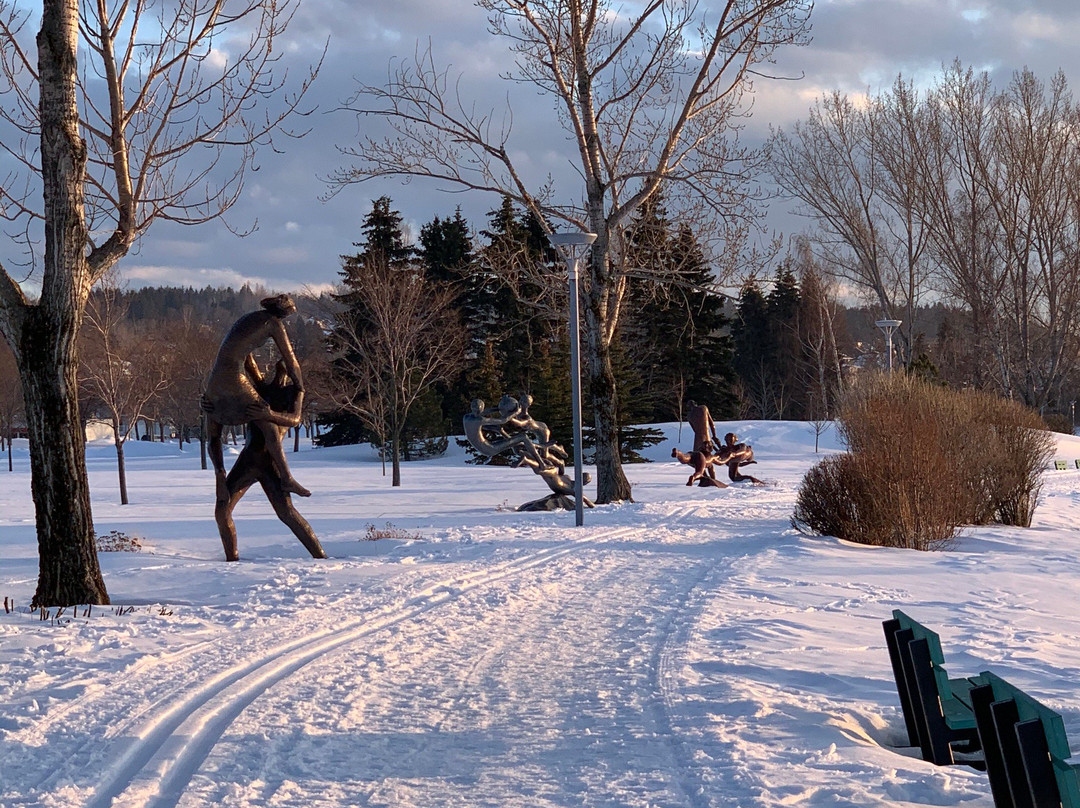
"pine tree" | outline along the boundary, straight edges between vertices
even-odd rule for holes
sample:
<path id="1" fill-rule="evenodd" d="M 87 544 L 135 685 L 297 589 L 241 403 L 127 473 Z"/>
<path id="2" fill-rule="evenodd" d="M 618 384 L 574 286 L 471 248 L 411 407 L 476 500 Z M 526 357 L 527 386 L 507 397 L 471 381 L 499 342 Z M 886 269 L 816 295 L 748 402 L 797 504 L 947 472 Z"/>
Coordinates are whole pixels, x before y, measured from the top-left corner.
<path id="1" fill-rule="evenodd" d="M 733 365 L 741 384 L 743 402 L 747 415 L 752 418 L 767 418 L 772 416 L 768 408 L 771 400 L 770 389 L 772 380 L 771 369 L 773 359 L 767 300 L 755 283 L 748 283 L 741 289 L 732 330 L 734 345 Z"/>
<path id="2" fill-rule="evenodd" d="M 489 228 L 482 232 L 489 242 L 480 252 L 479 271 L 483 274 L 491 313 L 487 336 L 493 340 L 505 388 L 516 391 L 530 390 L 537 379 L 537 365 L 542 348 L 556 338 L 562 328 L 562 322 L 549 318 L 549 312 L 539 306 L 541 302 L 552 303 L 547 294 L 528 279 L 528 274 L 519 268 L 555 259 L 546 243 L 542 226 L 530 216 L 519 214 L 510 200 L 505 199 L 499 208 L 489 212 Z M 566 307 L 556 300 L 554 308 L 564 312 Z"/>
<path id="3" fill-rule="evenodd" d="M 444 219 L 437 216 L 421 228 L 417 256 L 428 278 L 438 283 L 451 285 L 455 290 L 454 306 L 460 314 L 468 338 L 467 363 L 455 379 L 441 387 L 441 408 L 455 435 L 460 429 L 460 416 L 468 411 L 469 402 L 474 395 L 469 390 L 469 377 L 480 358 L 487 339 L 487 324 L 491 318 L 491 305 L 482 274 L 477 270 L 468 224 L 458 207 L 453 217 Z"/>
<path id="4" fill-rule="evenodd" d="M 460 284 L 470 275 L 470 266 L 473 260 L 473 250 L 468 223 L 462 215 L 460 208 L 456 208 L 453 218 L 441 219 L 438 215 L 429 223 L 421 227 L 419 240 L 418 257 L 429 277 L 439 282 Z"/>
<path id="5" fill-rule="evenodd" d="M 771 406 L 775 417 L 781 419 L 802 419 L 806 411 L 805 384 L 800 375 L 803 353 L 799 330 L 800 292 L 798 282 L 789 265 L 785 263 L 779 269 L 773 286 L 766 298 L 770 341 L 773 401 Z"/>
<path id="6" fill-rule="evenodd" d="M 712 288 L 712 277 L 702 251 L 688 225 L 671 226 L 661 198 L 640 208 L 629 234 L 628 262 L 642 271 L 631 282 L 629 311 L 619 336 L 628 348 L 643 383 L 639 396 L 649 410 L 648 421 L 681 420 L 684 402 L 688 399 L 707 402 L 716 417 L 727 417 L 734 414 L 734 371 L 731 365 L 731 339 L 725 332 L 724 298 Z"/>

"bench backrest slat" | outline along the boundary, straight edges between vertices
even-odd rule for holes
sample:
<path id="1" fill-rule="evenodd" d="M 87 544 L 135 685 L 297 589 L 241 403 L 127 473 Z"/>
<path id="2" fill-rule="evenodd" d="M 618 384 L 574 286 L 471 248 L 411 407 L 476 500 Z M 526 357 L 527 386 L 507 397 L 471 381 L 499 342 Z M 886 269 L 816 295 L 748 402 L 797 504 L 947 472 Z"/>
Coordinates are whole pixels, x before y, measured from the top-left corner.
<path id="1" fill-rule="evenodd" d="M 927 639 L 932 660 L 935 665 L 944 665 L 944 658 L 940 638 L 936 633 L 921 624 L 897 608 L 892 612 L 894 619 L 899 621 L 902 627 L 912 630 L 916 639 L 923 638 Z"/>
<path id="2" fill-rule="evenodd" d="M 995 698 L 1001 700 L 1011 699 L 1015 704 L 1021 721 L 1039 720 L 1042 724 L 1062 805 L 1066 808 L 1080 808 L 1080 784 L 1076 768 L 1065 761 L 1072 757 L 1062 717 L 1056 712 L 994 673 L 987 671 L 980 674 L 992 688 Z"/>
<path id="3" fill-rule="evenodd" d="M 1015 699 L 1021 721 L 1027 720 L 1040 719 L 1043 724 L 1047 739 L 1048 748 L 1052 757 L 1064 760 L 1070 757 L 1071 753 L 1062 717 L 1056 712 L 992 672 L 983 672 L 983 675 L 993 688 L 995 697 L 999 699 Z"/>

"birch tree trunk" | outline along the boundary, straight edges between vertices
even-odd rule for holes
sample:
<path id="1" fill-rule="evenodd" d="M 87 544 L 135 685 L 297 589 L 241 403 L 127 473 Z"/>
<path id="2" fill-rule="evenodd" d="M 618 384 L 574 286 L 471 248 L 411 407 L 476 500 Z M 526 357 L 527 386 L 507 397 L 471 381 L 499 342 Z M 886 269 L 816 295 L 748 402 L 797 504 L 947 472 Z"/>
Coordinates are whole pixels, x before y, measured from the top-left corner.
<path id="1" fill-rule="evenodd" d="M 79 18 L 77 0 L 45 0 L 37 42 L 40 85 L 41 153 L 45 222 L 44 274 L 40 303 L 22 306 L 16 354 L 24 387 L 40 562 L 39 579 L 32 605 L 108 604 L 109 600 L 97 561 L 85 461 L 85 435 L 78 409 L 76 340 L 91 282 L 85 254 L 87 244 L 83 200 L 86 148 L 80 136 L 76 89 L 76 52 Z"/>

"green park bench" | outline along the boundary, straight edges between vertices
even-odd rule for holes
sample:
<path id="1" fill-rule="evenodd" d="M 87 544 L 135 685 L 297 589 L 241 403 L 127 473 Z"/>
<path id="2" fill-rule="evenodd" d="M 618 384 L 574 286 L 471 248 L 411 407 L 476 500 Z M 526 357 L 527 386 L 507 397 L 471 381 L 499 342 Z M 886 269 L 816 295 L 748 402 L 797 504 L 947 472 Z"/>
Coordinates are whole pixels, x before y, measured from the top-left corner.
<path id="1" fill-rule="evenodd" d="M 978 751 L 978 735 L 971 694 L 974 688 L 984 683 L 981 678 L 950 678 L 946 669 L 939 636 L 900 610 L 893 610 L 893 619 L 882 622 L 910 745 L 919 747 L 923 758 L 938 765 L 955 763 L 953 744 L 964 744 L 955 751 Z"/>
<path id="2" fill-rule="evenodd" d="M 1080 784 L 1077 765 L 1067 762 L 1071 755 L 1062 717 L 1052 710 L 992 672 L 984 672 L 979 675 L 982 683 L 972 690 L 973 707 L 996 808 L 1080 808 Z"/>

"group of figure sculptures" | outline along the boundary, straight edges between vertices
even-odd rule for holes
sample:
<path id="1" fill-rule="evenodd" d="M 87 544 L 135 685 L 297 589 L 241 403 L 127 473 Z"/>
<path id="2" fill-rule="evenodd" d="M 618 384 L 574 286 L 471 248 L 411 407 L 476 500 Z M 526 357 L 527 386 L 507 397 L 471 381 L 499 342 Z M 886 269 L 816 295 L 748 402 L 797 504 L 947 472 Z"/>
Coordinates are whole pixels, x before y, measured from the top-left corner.
<path id="1" fill-rule="evenodd" d="M 754 484 L 763 484 L 757 478 L 741 472 L 740 467 L 756 463 L 751 445 L 738 441 L 738 436 L 731 432 L 727 433 L 722 444 L 717 436 L 714 422 L 707 407 L 690 400 L 687 419 L 694 433 L 693 450 L 689 453 L 681 452 L 677 447 L 672 449 L 672 457 L 693 468 L 693 472 L 685 485 L 691 486 L 696 482 L 702 487 L 712 486 L 724 489 L 728 485 L 716 479 L 715 465 L 727 465 L 730 482 L 750 482 Z"/>
<path id="2" fill-rule="evenodd" d="M 536 420 L 527 412 L 533 401 L 532 395 L 524 394 L 518 399 L 504 394 L 496 408 L 485 409 L 485 401 L 474 398 L 469 412 L 463 418 L 463 427 L 468 441 L 481 454 L 489 458 L 504 452 L 511 452 L 514 458 L 513 467 L 527 466 L 543 478 L 553 493 L 544 498 L 529 502 L 519 507 L 518 511 L 556 510 L 574 510 L 576 502 L 575 482 L 564 472 L 568 456 L 562 446 L 552 440 L 550 428 L 544 423 Z M 594 503 L 583 497 L 583 505 L 592 508 Z M 591 481 L 588 474 L 582 474 L 583 485 Z"/>
<path id="3" fill-rule="evenodd" d="M 295 508 L 290 495 L 310 496 L 310 492 L 292 477 L 281 442 L 287 429 L 300 426 L 304 395 L 303 375 L 283 323 L 297 308 L 289 296 L 283 294 L 261 300 L 261 310 L 242 316 L 225 336 L 209 376 L 201 405 L 207 417 L 209 452 L 215 475 L 215 516 L 227 561 L 239 559 L 237 534 L 232 515 L 237 504 L 255 482 L 260 485 L 280 520 L 288 527 L 315 559 L 327 556 L 310 525 Z M 474 399 L 462 422 L 467 439 L 481 455 L 490 458 L 505 452 L 510 453 L 513 467 L 529 467 L 544 480 L 553 493 L 518 507 L 520 511 L 575 509 L 576 482 L 566 474 L 567 452 L 551 438 L 551 430 L 528 412 L 534 398 L 525 393 L 516 399 L 504 394 L 496 408 L 486 408 L 483 400 Z M 752 449 L 729 432 L 721 445 L 708 407 L 691 402 L 687 418 L 694 433 L 694 449 L 688 454 L 673 448 L 672 456 L 695 469 L 686 485 L 727 487 L 715 477 L 715 465 L 727 465 L 730 481 L 761 482 L 740 472 L 740 467 L 754 463 Z M 247 442 L 229 471 L 225 470 L 222 440 L 223 426 L 246 424 Z M 280 356 L 272 378 L 265 377 L 254 358 L 254 352 L 272 339 Z M 582 485 L 590 481 L 589 474 L 582 474 Z M 582 496 L 585 506 L 594 504 Z"/>

